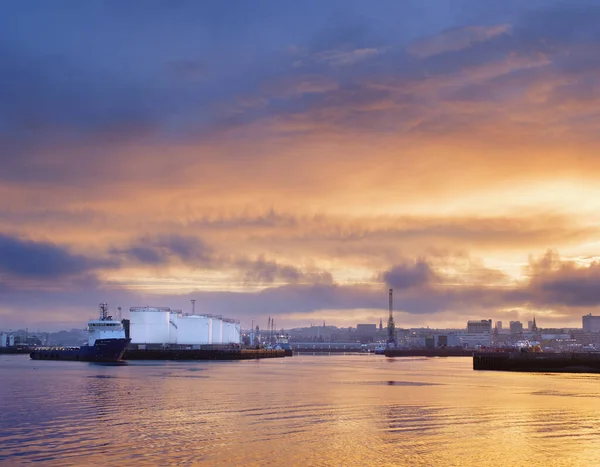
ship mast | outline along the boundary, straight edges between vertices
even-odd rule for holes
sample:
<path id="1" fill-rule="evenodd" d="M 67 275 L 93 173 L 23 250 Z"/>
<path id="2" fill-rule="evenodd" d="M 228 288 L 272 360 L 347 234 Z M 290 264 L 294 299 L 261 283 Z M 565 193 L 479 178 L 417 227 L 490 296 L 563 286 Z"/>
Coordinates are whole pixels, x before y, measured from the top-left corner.
<path id="1" fill-rule="evenodd" d="M 108 317 L 108 304 L 106 303 L 101 303 L 99 306 L 100 313 L 99 314 L 99 319 L 102 320 L 106 320 Z"/>

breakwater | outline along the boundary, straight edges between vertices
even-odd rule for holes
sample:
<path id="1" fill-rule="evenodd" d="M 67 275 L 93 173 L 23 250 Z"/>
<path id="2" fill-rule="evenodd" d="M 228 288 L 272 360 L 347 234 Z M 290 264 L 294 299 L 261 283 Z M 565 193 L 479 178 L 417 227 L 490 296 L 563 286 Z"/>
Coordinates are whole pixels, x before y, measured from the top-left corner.
<path id="1" fill-rule="evenodd" d="M 426 349 L 403 349 L 385 348 L 384 355 L 388 357 L 471 357 L 475 351 L 461 348 L 448 348 Z"/>
<path id="2" fill-rule="evenodd" d="M 367 353 L 366 351 L 359 348 L 348 348 L 350 349 L 332 347 L 334 348 L 323 348 L 301 347 L 293 347 L 292 350 L 293 352 L 304 353 Z"/>
<path id="3" fill-rule="evenodd" d="M 123 356 L 123 360 L 241 360 L 271 358 L 280 358 L 285 357 L 285 350 L 258 349 L 235 349 L 229 348 L 207 349 L 151 349 L 127 348 Z"/>
<path id="4" fill-rule="evenodd" d="M 0 347 L 0 354 L 26 354 L 31 352 L 35 348 L 23 347 Z"/>
<path id="5" fill-rule="evenodd" d="M 476 352 L 473 356 L 473 370 L 480 370 L 504 371 L 527 372 L 556 372 L 579 373 L 600 373 L 600 354 L 596 353 L 530 353 L 508 352 Z"/>

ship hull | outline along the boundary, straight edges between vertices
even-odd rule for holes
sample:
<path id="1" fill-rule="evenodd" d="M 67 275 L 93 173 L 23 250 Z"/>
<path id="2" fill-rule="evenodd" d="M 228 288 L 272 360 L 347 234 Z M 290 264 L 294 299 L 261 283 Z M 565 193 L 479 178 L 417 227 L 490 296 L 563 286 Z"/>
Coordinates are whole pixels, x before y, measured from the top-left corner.
<path id="1" fill-rule="evenodd" d="M 88 345 L 72 348 L 48 348 L 36 349 L 30 353 L 30 358 L 34 360 L 65 360 L 76 361 L 99 362 L 116 362 L 121 361 L 125 350 L 130 340 L 125 338 L 110 338 L 106 339 L 97 339 L 92 347 Z"/>

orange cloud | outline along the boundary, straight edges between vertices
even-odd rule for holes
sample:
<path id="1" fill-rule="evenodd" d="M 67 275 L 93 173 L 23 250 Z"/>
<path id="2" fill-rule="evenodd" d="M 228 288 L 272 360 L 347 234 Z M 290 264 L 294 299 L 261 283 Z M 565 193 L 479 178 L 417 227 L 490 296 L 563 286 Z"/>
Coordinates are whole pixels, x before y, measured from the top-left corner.
<path id="1" fill-rule="evenodd" d="M 170 61 L 169 76 L 151 86 L 127 86 L 108 76 L 94 79 L 98 96 L 76 85 L 83 79 L 59 81 L 40 64 L 23 60 L 25 73 L 13 66 L 16 82 L 27 82 L 35 92 L 8 101 L 10 129 L 0 134 L 0 233 L 13 239 L 61 247 L 65 257 L 99 261 L 80 271 L 90 283 L 78 287 L 96 295 L 108 292 L 128 300 L 159 290 L 165 302 L 170 292 L 180 300 L 199 290 L 214 308 L 246 304 L 233 292 L 256 301 L 249 308 L 284 306 L 287 299 L 313 293 L 299 308 L 280 311 L 298 317 L 321 312 L 346 323 L 348 309 L 357 316 L 377 316 L 384 277 L 404 277 L 421 263 L 422 282 L 406 289 L 404 311 L 413 323 L 419 314 L 431 313 L 448 322 L 453 312 L 461 323 L 470 311 L 459 310 L 467 305 L 476 313 L 501 313 L 544 308 L 549 319 L 573 321 L 581 310 L 595 310 L 596 265 L 581 259 L 599 257 L 597 240 L 600 204 L 597 119 L 600 96 L 596 13 L 567 5 L 558 10 L 539 11 L 539 17 L 525 15 L 513 24 L 476 25 L 447 29 L 428 37 L 386 43 L 384 35 L 373 38 L 359 26 L 330 31 L 311 42 L 268 56 L 233 79 L 233 67 L 222 74 L 196 60 Z M 526 258 L 552 247 L 565 255 L 555 270 L 534 271 Z M 66 290 L 53 283 L 20 279 L 20 289 Z M 16 296 L 17 281 L 5 271 L 0 282 Z M 536 18 L 542 18 L 554 27 L 542 28 Z M 176 87 L 170 80 L 178 72 Z"/>

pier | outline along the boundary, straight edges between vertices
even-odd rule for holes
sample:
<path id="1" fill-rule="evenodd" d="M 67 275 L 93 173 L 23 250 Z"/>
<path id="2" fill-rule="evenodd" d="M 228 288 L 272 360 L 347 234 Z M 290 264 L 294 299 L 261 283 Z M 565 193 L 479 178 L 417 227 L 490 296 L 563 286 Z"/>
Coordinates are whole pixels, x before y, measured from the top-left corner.
<path id="1" fill-rule="evenodd" d="M 473 356 L 473 370 L 480 370 L 503 371 L 526 372 L 555 372 L 578 373 L 600 373 L 600 353 L 532 353 L 526 352 L 522 353 L 516 352 L 476 352 Z"/>
<path id="2" fill-rule="evenodd" d="M 234 349 L 230 348 L 212 349 L 207 348 L 203 349 L 143 349 L 127 348 L 124 354 L 123 360 L 241 360 L 271 358 L 281 358 L 285 357 L 285 350 L 258 349 Z"/>
<path id="3" fill-rule="evenodd" d="M 405 349 L 385 348 L 384 355 L 388 357 L 470 357 L 474 355 L 474 350 L 459 348 L 447 348 L 425 349 Z"/>

